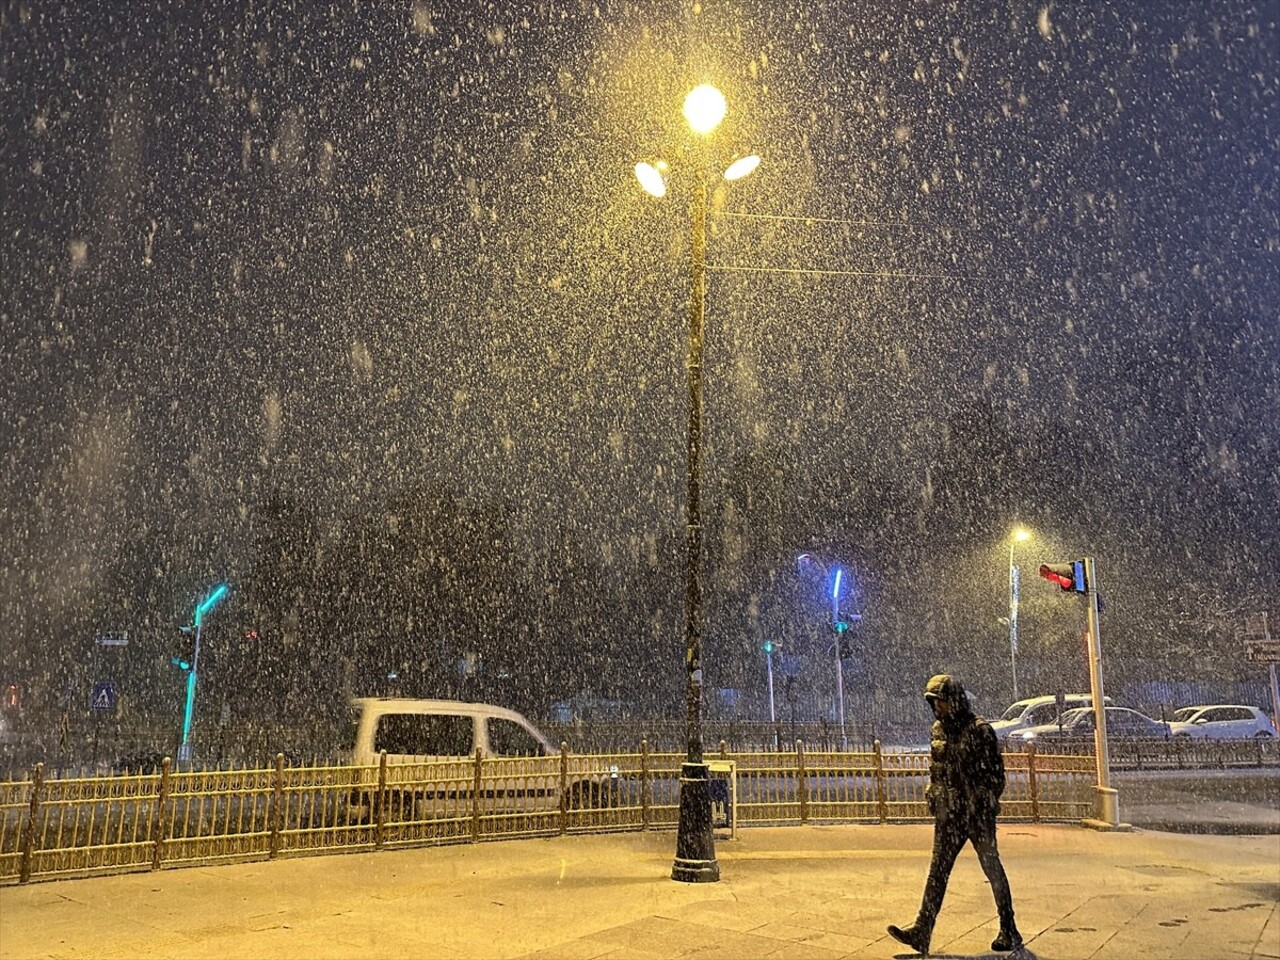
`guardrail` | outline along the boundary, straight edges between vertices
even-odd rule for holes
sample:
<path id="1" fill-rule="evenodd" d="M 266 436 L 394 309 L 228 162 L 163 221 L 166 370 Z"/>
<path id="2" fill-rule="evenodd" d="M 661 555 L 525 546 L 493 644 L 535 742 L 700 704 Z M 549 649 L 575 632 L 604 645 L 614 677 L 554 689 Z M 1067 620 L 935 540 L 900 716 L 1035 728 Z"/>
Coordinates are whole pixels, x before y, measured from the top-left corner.
<path id="1" fill-rule="evenodd" d="M 1109 738 L 1108 744 L 1111 769 L 1116 770 L 1212 769 L 1280 767 L 1280 741 L 1273 737 L 1229 740 L 1174 736 L 1165 738 Z M 1051 747 L 1040 743 L 1038 750 L 1052 749 L 1055 753 L 1093 756 L 1094 742 L 1091 737 L 1055 739 Z M 1025 748 L 1014 738 L 1010 738 L 1005 747 L 1009 752 Z"/>
<path id="2" fill-rule="evenodd" d="M 158 869 L 162 867 L 562 834 L 675 828 L 678 820 L 678 789 L 683 753 L 652 751 L 644 741 L 637 753 L 572 754 L 565 744 L 557 756 L 522 758 L 475 757 L 410 764 L 379 763 L 371 766 L 286 766 L 282 753 L 270 767 L 202 770 L 176 769 L 167 758 L 155 773 L 92 777 L 46 778 L 40 763 L 26 780 L 0 782 L 0 883 Z M 882 823 L 926 820 L 927 753 L 885 751 L 877 741 L 868 752 L 811 751 L 798 740 L 790 751 L 730 753 L 724 745 L 715 757 L 736 762 L 736 826 L 818 823 Z M 1026 752 L 1006 753 L 1007 781 L 1001 815 L 1004 820 L 1071 821 L 1088 815 L 1093 804 L 1091 755 Z"/>
<path id="3" fill-rule="evenodd" d="M 655 749 L 683 750 L 687 741 L 687 729 L 685 720 L 636 718 L 627 720 L 539 721 L 538 727 L 555 742 L 567 742 L 573 749 L 585 752 L 605 752 L 622 744 L 630 745 L 642 737 Z M 825 720 L 794 721 L 781 719 L 774 721 L 712 719 L 703 720 L 703 740 L 708 743 L 726 742 L 733 751 L 790 751 L 798 739 L 808 746 L 825 750 L 842 749 L 842 733 L 838 724 Z M 917 717 L 909 721 L 882 719 L 873 722 L 851 719 L 844 728 L 843 741 L 853 750 L 870 750 L 874 742 L 901 744 L 916 741 L 927 747 L 929 723 Z"/>

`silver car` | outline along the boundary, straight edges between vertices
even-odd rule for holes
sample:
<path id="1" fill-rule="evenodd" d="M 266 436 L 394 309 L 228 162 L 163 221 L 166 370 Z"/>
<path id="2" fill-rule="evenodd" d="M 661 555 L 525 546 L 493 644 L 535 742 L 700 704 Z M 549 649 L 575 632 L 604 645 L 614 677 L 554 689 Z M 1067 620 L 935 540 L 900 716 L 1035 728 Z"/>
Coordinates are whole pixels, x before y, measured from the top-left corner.
<path id="1" fill-rule="evenodd" d="M 1181 708 L 1176 711 L 1170 724 L 1173 736 L 1220 739 L 1270 738 L 1276 736 L 1276 729 L 1269 717 L 1258 707 L 1240 705 L 1202 705 Z"/>
<path id="2" fill-rule="evenodd" d="M 1024 741 L 1046 742 L 1061 739 L 1069 740 L 1092 737 L 1094 732 L 1094 712 L 1091 707 L 1068 710 L 1054 722 L 1021 731 L 1017 736 Z M 1169 735 L 1169 725 L 1152 719 L 1130 708 L 1107 706 L 1106 711 L 1108 737 L 1112 739 L 1147 739 L 1164 738 Z"/>

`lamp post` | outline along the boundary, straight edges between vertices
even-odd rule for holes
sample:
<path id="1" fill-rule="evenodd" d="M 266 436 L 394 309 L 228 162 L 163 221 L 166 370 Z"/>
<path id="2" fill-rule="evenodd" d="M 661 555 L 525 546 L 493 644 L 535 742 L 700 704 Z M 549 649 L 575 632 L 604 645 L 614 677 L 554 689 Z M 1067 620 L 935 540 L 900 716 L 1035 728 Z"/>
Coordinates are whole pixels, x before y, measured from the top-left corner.
<path id="1" fill-rule="evenodd" d="M 763 643 L 763 648 L 766 655 L 768 695 L 769 702 L 770 724 L 774 729 L 775 747 L 779 746 L 775 706 L 774 687 L 774 680 L 772 666 L 772 654 L 775 646 L 770 639 Z"/>
<path id="2" fill-rule="evenodd" d="M 720 880 L 711 821 L 709 770 L 704 760 L 701 727 L 702 695 L 702 611 L 700 482 L 702 435 L 702 368 L 706 283 L 706 230 L 709 160 L 705 148 L 698 149 L 697 180 L 691 192 L 691 290 L 687 361 L 688 387 L 685 602 L 686 729 L 687 750 L 681 773 L 677 848 L 671 875 L 674 880 L 685 882 L 712 882 Z M 692 90 L 684 100 L 683 113 L 694 133 L 705 136 L 717 127 L 728 109 L 723 95 L 714 86 L 702 85 Z M 635 174 L 644 190 L 657 198 L 666 195 L 669 168 L 665 161 L 636 163 Z M 736 161 L 723 174 L 730 181 L 751 174 L 760 161 L 753 155 Z"/>
<path id="3" fill-rule="evenodd" d="M 843 568 L 836 567 L 832 578 L 831 599 L 831 625 L 833 633 L 836 670 L 837 717 L 839 725 L 842 751 L 848 749 L 845 721 L 843 670 L 841 650 L 841 638 L 848 624 L 840 616 L 840 590 L 843 577 Z M 806 563 L 813 564 L 823 571 L 824 579 L 831 575 L 825 563 L 806 553 L 797 556 L 797 564 L 802 568 Z M 861 619 L 859 615 L 854 615 L 853 619 Z"/>
<path id="4" fill-rule="evenodd" d="M 195 609 L 191 628 L 194 632 L 194 645 L 192 661 L 187 672 L 186 694 L 181 741 L 177 757 L 181 761 L 190 761 L 192 757 L 192 746 L 190 737 L 193 720 L 202 624 L 203 618 L 228 592 L 227 584 L 220 584 Z"/>
<path id="5" fill-rule="evenodd" d="M 1009 588 L 1009 626 L 1013 697 L 1014 702 L 1019 700 L 1019 693 L 1017 669 L 1018 618 L 1019 592 L 1019 571 L 1014 562 L 1014 552 L 1016 544 L 1030 539 L 1030 533 L 1022 528 L 1017 528 L 1010 537 L 1009 552 L 1008 578 Z"/>

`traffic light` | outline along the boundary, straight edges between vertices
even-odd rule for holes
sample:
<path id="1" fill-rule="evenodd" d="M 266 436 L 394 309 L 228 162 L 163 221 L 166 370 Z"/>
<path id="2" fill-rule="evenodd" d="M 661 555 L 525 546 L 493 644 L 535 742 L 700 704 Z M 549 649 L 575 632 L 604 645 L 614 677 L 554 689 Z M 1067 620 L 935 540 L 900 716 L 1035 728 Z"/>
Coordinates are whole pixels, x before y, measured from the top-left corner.
<path id="1" fill-rule="evenodd" d="M 5 688 L 3 694 L 3 712 L 7 715 L 15 715 L 19 712 L 21 699 L 20 688 L 18 684 L 14 683 L 10 683 Z"/>
<path id="2" fill-rule="evenodd" d="M 862 614 L 856 613 L 848 614 L 843 612 L 833 623 L 836 634 L 844 634 L 849 631 L 851 624 L 859 622 L 862 618 Z"/>
<path id="3" fill-rule="evenodd" d="M 770 640 L 766 640 L 763 644 L 763 649 L 766 654 L 771 654 L 774 650 L 774 643 Z"/>
<path id="4" fill-rule="evenodd" d="M 1040 576 L 1058 585 L 1064 592 L 1088 593 L 1088 586 L 1084 560 L 1061 564 L 1042 564 L 1039 569 Z"/>
<path id="5" fill-rule="evenodd" d="M 178 625 L 179 638 L 169 646 L 171 652 L 170 661 L 173 666 L 184 671 L 190 671 L 194 648 L 195 630 L 192 625 Z"/>

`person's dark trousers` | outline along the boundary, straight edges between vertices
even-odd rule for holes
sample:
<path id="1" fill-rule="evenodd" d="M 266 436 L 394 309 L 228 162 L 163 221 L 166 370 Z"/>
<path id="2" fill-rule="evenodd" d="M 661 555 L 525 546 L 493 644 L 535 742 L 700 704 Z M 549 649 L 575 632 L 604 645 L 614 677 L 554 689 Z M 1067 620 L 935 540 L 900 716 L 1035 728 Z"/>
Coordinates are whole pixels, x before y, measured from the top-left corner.
<path id="1" fill-rule="evenodd" d="M 931 864 L 917 924 L 925 930 L 932 931 L 943 902 L 949 877 L 957 857 L 966 842 L 972 842 L 982 868 L 992 888 L 1002 931 L 1016 931 L 1011 894 L 1007 878 L 997 850 L 995 817 L 976 819 L 966 824 L 962 817 L 939 817 L 935 822 L 934 840 Z"/>

